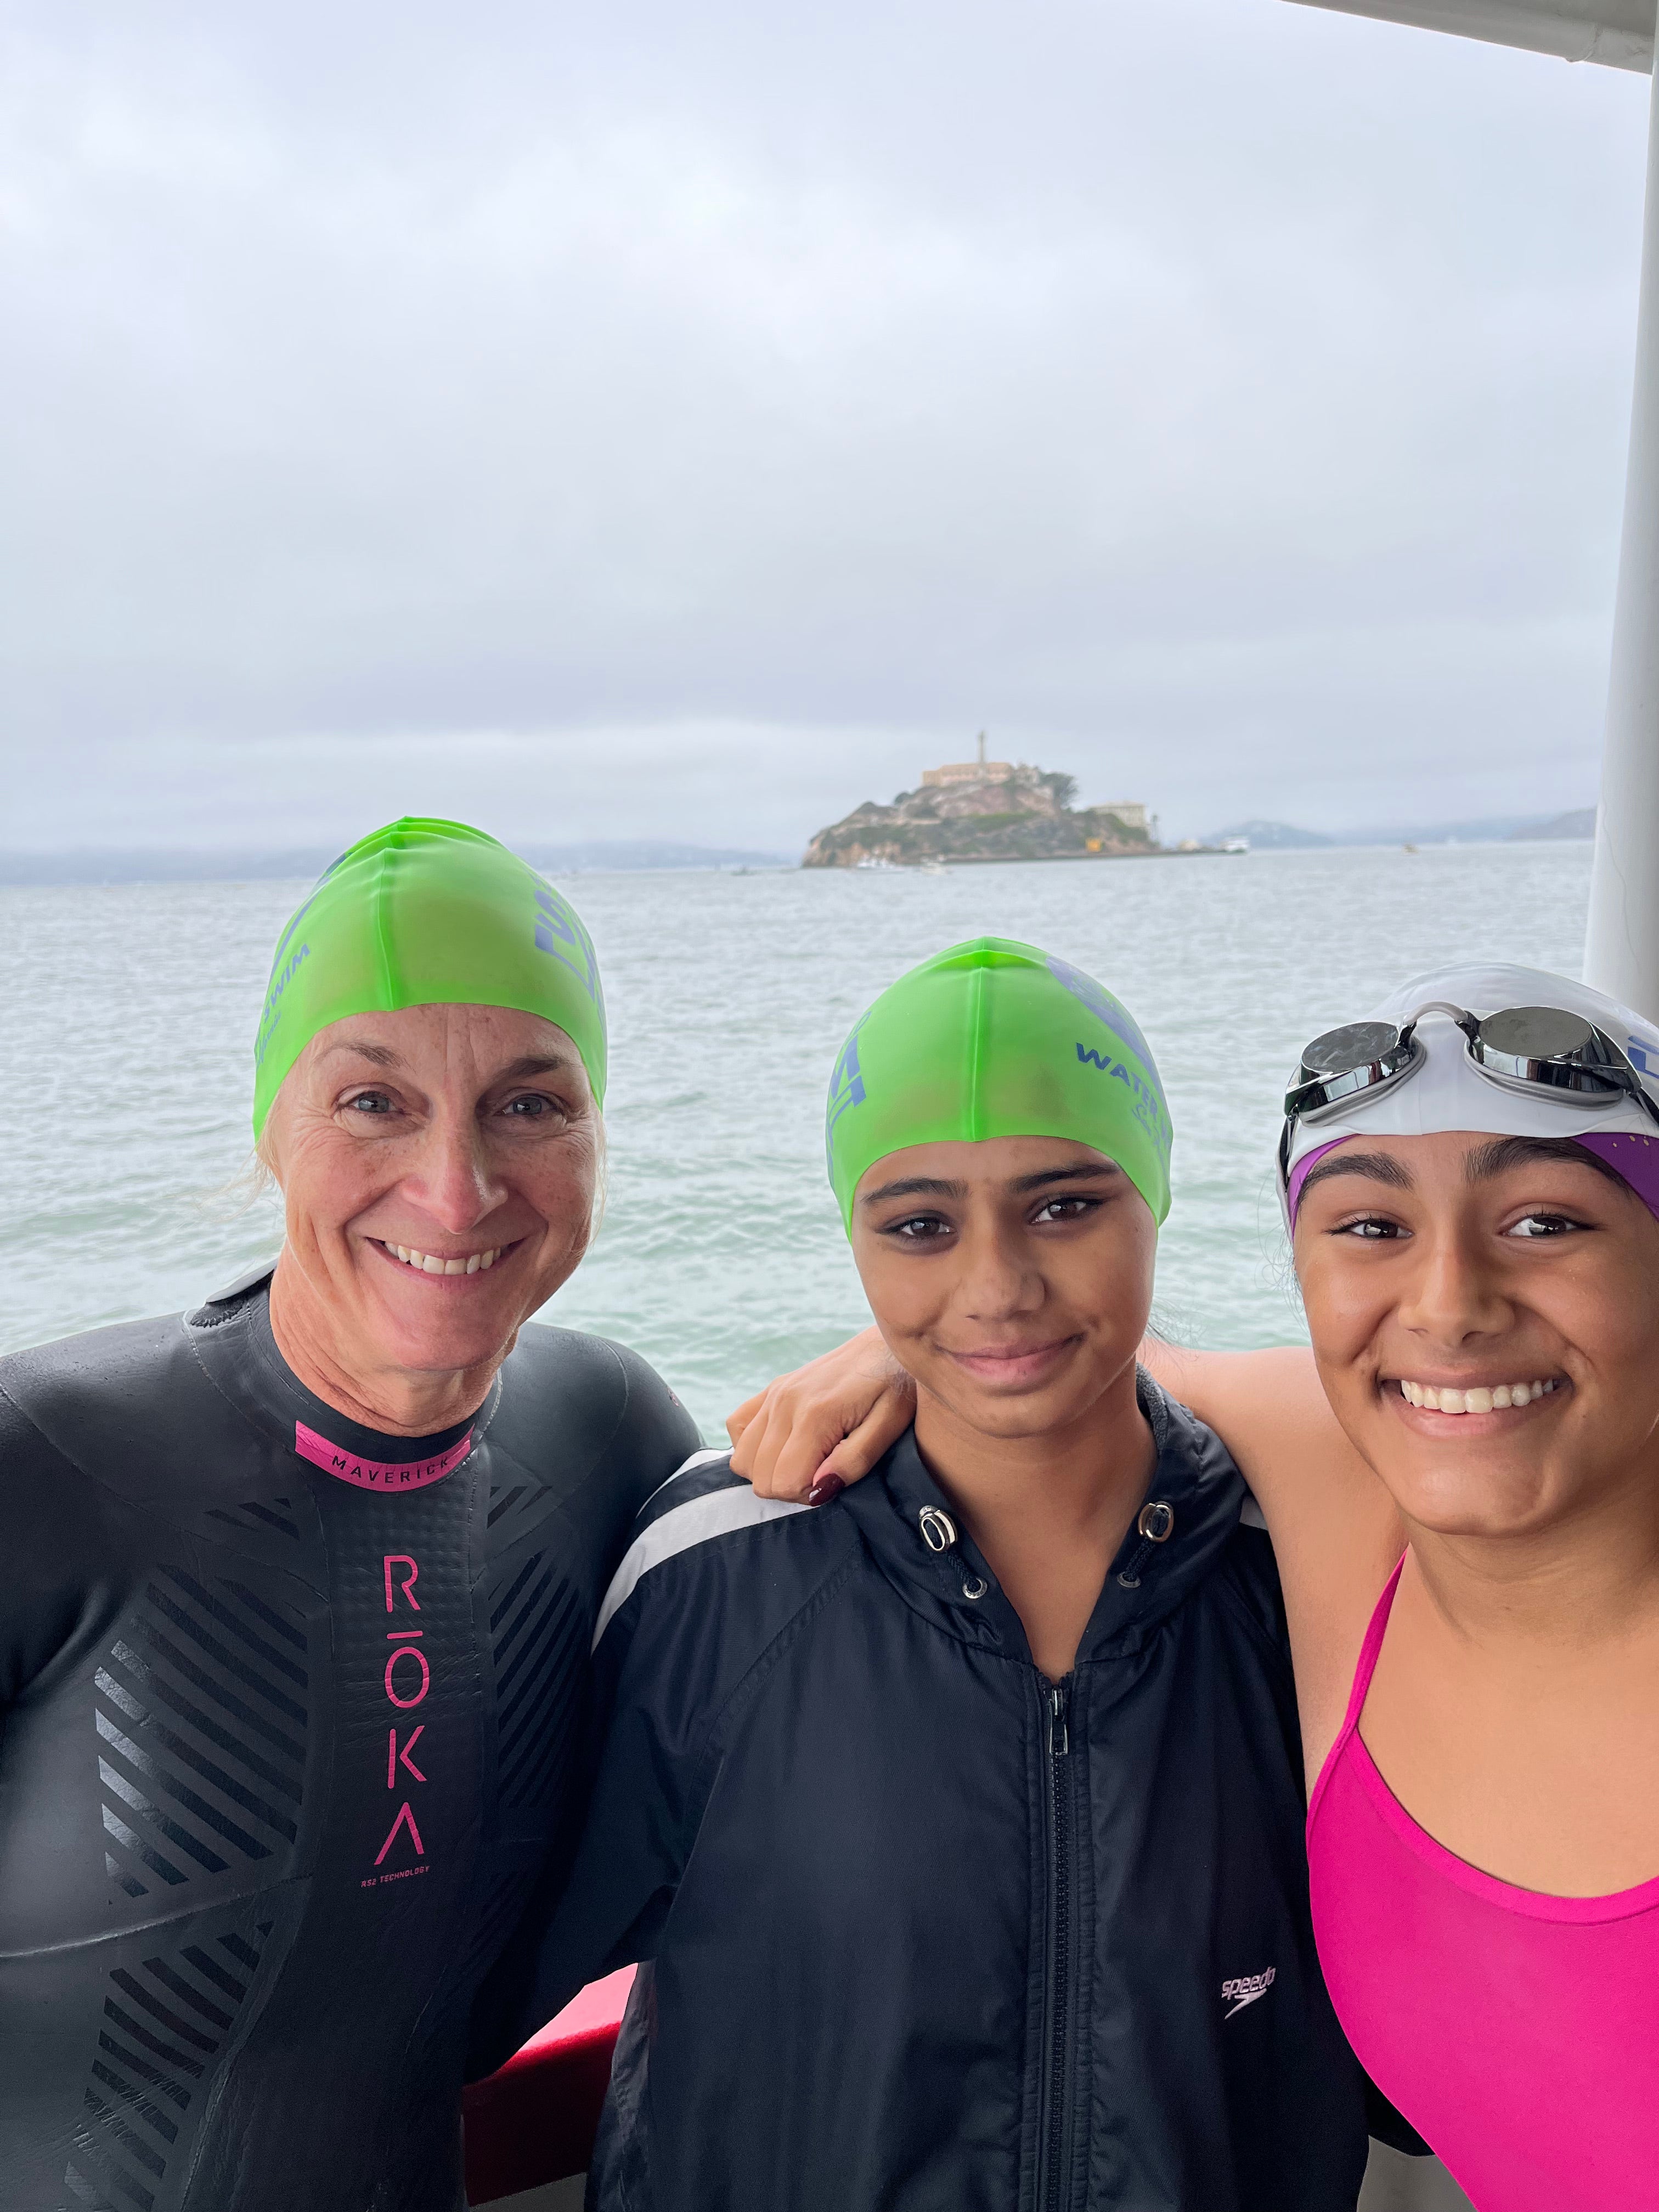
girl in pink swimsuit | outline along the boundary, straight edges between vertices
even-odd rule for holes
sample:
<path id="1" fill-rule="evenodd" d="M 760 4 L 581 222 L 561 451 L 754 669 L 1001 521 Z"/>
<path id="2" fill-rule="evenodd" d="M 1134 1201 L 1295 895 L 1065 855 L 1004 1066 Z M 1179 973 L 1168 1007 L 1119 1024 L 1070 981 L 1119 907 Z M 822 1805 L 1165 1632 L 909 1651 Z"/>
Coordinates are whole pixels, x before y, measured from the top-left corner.
<path id="1" fill-rule="evenodd" d="M 1659 1150 L 1659 1121 L 1643 1080 L 1653 1033 L 1595 993 L 1514 971 L 1439 978 L 1402 994 L 1370 1035 L 1310 1046 L 1291 1094 L 1280 1168 L 1316 1353 L 1338 1418 L 1397 1498 L 1410 1541 L 1370 1618 L 1343 1720 L 1313 1792 L 1308 1832 L 1314 1925 L 1331 1996 L 1359 2058 L 1483 2212 L 1632 2212 L 1659 2206 L 1659 1788 L 1643 1724 L 1625 1739 L 1603 1717 L 1634 1684 L 1659 1657 L 1659 1481 L 1643 1306 L 1658 1288 Z M 1535 1783 L 1527 1772 L 1523 1680 L 1561 1663 L 1607 1686 L 1583 1701 L 1583 1725 L 1600 1750 L 1650 1770 L 1582 1802 L 1554 1788 L 1556 1751 L 1544 1749 Z M 1461 1696 L 1498 1717 L 1489 1758 L 1478 1721 L 1454 1711 Z M 1608 1091 L 1574 1091 L 1558 1079 L 1607 1068 Z M 1607 1866 L 1653 1875 L 1595 1893 Z M 1464 1758 L 1485 1761 L 1479 1785 L 1444 1771 Z M 1540 1198 L 1526 1182 L 1538 1159 L 1555 1179 Z M 1432 1807 L 1441 1840 L 1406 1808 Z M 1578 1155 L 1566 1182 L 1549 1154 Z M 1430 998 L 1446 1010 L 1410 1021 Z"/>

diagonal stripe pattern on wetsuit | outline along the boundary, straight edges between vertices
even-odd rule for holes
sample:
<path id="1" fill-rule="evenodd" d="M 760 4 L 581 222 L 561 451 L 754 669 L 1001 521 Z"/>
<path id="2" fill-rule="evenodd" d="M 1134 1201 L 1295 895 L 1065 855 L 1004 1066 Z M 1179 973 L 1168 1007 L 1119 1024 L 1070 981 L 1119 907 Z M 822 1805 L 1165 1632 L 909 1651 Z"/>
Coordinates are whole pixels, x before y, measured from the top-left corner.
<path id="1" fill-rule="evenodd" d="M 212 2062 L 232 2032 L 260 1960 L 260 1951 L 232 1929 L 145 1959 L 135 1969 L 118 1968 L 109 1976 L 98 2047 L 83 2093 L 84 2118 L 73 2131 L 76 2154 L 64 2169 L 64 2186 L 90 2208 L 136 2206 L 138 2212 L 153 2212 L 194 2106 L 199 2106 Z M 252 1932 L 268 1936 L 269 1923 Z"/>
<path id="2" fill-rule="evenodd" d="M 174 1888 L 202 1874 L 224 1875 L 236 1862 L 265 1859 L 282 1844 L 294 1844 L 302 1798 L 307 1721 L 306 1631 L 275 1595 L 263 1599 L 243 1580 L 219 1579 L 212 1589 L 177 1568 L 166 1568 L 146 1588 L 144 1605 L 96 1671 L 94 1711 L 108 1873 L 129 1898 L 143 1897 L 155 1881 Z"/>

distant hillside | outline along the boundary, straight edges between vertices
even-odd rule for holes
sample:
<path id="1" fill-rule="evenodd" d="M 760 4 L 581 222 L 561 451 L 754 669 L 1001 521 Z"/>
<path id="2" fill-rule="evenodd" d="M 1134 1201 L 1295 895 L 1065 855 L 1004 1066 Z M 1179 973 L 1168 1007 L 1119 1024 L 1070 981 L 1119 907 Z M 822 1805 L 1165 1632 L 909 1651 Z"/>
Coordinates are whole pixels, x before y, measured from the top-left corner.
<path id="1" fill-rule="evenodd" d="M 929 773 L 951 781 L 927 782 L 917 791 L 899 793 L 890 805 L 868 800 L 813 836 L 802 864 L 805 868 L 851 867 L 866 863 L 900 866 L 928 861 L 1011 861 L 1146 854 L 1158 850 L 1148 830 L 1103 808 L 1073 809 L 1076 784 L 1071 776 L 1022 764 L 990 763 L 978 777 L 971 766 Z"/>
<path id="2" fill-rule="evenodd" d="M 337 857 L 337 851 L 319 848 L 276 852 L 126 850 L 25 853 L 0 851 L 0 886 L 313 880 Z M 532 866 L 554 874 L 588 872 L 793 867 L 793 857 L 775 853 L 648 841 L 597 842 L 562 846 L 525 844 L 515 848 Z"/>
<path id="3" fill-rule="evenodd" d="M 1594 806 L 1570 811 L 1510 832 L 1511 839 L 1534 841 L 1552 840 L 1592 841 L 1595 834 L 1596 810 Z"/>
<path id="4" fill-rule="evenodd" d="M 1570 811 L 1555 816 L 1504 816 L 1448 823 L 1416 822 L 1369 823 L 1328 835 L 1274 821 L 1250 820 L 1209 833 L 1202 842 L 1214 846 L 1242 836 L 1256 850 L 1284 850 L 1342 847 L 1437 846 L 1544 840 L 1577 840 L 1594 837 L 1596 811 L 1593 807 Z"/>
<path id="5" fill-rule="evenodd" d="M 1208 833 L 1200 842 L 1209 846 L 1224 845 L 1230 840 L 1246 839 L 1254 849 L 1274 850 L 1328 848 L 1338 842 L 1329 836 L 1279 822 L 1255 818 Z"/>
<path id="6" fill-rule="evenodd" d="M 1556 817 L 1507 815 L 1454 823 L 1400 822 L 1359 825 L 1339 836 L 1337 842 L 1358 846 L 1474 844 L 1498 842 L 1535 836 L 1543 823 Z"/>

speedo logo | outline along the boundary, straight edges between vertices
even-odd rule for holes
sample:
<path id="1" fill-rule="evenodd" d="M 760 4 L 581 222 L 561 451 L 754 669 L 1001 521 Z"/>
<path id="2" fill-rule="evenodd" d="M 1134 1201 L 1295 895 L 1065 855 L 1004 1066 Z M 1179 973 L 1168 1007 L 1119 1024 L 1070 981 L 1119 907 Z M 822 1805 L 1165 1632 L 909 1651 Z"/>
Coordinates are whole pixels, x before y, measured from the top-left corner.
<path id="1" fill-rule="evenodd" d="M 1226 2020 L 1264 1996 L 1275 1980 L 1277 1969 L 1269 1966 L 1262 1973 L 1228 1979 L 1223 1983 L 1221 1992 L 1223 2001 L 1230 2008 L 1224 2016 Z"/>

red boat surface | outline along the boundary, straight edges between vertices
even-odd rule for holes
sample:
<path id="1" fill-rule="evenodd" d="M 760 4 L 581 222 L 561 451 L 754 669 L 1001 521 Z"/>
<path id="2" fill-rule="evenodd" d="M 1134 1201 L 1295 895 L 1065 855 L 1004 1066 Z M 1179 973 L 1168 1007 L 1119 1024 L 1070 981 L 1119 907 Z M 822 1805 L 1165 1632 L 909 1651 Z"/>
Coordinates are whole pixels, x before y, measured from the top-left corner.
<path id="1" fill-rule="evenodd" d="M 610 2075 L 612 2052 L 635 1970 L 630 1966 L 590 1985 L 494 2075 L 469 2087 L 464 2096 L 466 2186 L 470 2203 L 479 2205 L 586 2172 Z"/>

